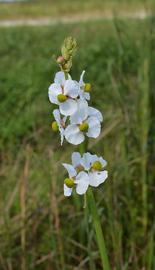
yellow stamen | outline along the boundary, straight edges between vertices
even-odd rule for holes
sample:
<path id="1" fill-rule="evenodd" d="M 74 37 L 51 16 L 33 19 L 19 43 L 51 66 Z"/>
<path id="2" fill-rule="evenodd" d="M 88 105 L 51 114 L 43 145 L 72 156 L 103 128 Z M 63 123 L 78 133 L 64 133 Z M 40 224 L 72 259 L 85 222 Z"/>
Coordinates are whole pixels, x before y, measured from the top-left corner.
<path id="1" fill-rule="evenodd" d="M 102 165 L 100 161 L 96 161 L 92 164 L 92 168 L 95 170 L 99 170 L 98 171 L 102 170 Z"/>
<path id="2" fill-rule="evenodd" d="M 79 125 L 79 127 L 80 131 L 83 132 L 87 132 L 89 127 L 88 123 L 85 122 Z"/>
<path id="3" fill-rule="evenodd" d="M 86 92 L 90 92 L 91 90 L 91 84 L 90 83 L 86 83 L 84 87 L 84 91 Z"/>
<path id="4" fill-rule="evenodd" d="M 60 129 L 59 128 L 58 125 L 56 121 L 53 121 L 51 125 L 53 131 L 56 132 Z"/>
<path id="5" fill-rule="evenodd" d="M 71 178 L 67 178 L 64 180 L 64 184 L 65 183 L 67 187 L 72 188 L 74 185 L 74 180 Z"/>
<path id="6" fill-rule="evenodd" d="M 59 94 L 57 97 L 58 101 L 62 103 L 66 101 L 67 99 L 67 97 L 63 94 Z"/>

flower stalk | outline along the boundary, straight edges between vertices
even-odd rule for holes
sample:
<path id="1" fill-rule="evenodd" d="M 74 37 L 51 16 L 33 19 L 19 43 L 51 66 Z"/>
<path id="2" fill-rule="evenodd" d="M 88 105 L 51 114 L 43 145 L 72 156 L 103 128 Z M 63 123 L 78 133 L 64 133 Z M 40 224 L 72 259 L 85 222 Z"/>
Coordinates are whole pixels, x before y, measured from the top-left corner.
<path id="1" fill-rule="evenodd" d="M 100 220 L 96 204 L 93 192 L 91 188 L 89 188 L 87 192 L 87 203 L 92 216 L 93 223 L 96 235 L 96 238 L 100 254 L 102 263 L 102 266 L 103 270 L 110 270 L 110 266 L 108 258 L 106 249 L 105 242 L 102 229 Z"/>

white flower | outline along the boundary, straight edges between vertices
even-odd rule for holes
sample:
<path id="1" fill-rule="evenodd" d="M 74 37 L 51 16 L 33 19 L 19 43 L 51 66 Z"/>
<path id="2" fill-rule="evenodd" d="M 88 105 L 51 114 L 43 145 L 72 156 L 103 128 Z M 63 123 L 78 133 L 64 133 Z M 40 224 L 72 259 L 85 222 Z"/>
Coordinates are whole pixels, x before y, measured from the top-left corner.
<path id="1" fill-rule="evenodd" d="M 62 118 L 61 119 L 60 111 L 57 109 L 56 108 L 53 112 L 53 116 L 54 116 L 56 122 L 57 122 L 61 138 L 61 146 L 63 143 L 64 138 L 65 124 L 67 117 L 65 116 Z"/>
<path id="2" fill-rule="evenodd" d="M 81 159 L 81 164 L 88 173 L 89 177 L 89 185 L 95 187 L 97 187 L 107 179 L 108 175 L 108 174 L 107 170 L 104 170 L 104 166 L 105 167 L 107 163 L 102 157 L 98 157 L 97 155 L 93 155 L 88 152 L 89 153 L 85 153 Z"/>
<path id="3" fill-rule="evenodd" d="M 78 97 L 79 93 L 79 83 L 71 79 L 70 75 L 68 79 L 69 80 L 65 80 L 65 76 L 63 72 L 58 72 L 55 77 L 54 82 L 54 83 L 50 85 L 48 93 L 50 102 L 59 105 L 60 113 L 66 116 L 71 115 L 75 113 L 77 109 L 77 102 L 75 99 Z"/>
<path id="4" fill-rule="evenodd" d="M 72 164 L 63 163 L 63 165 L 67 171 L 70 178 L 66 178 L 64 182 L 64 195 L 67 196 L 71 196 L 73 188 L 75 187 L 77 194 L 81 195 L 86 193 L 87 189 L 88 189 L 89 185 L 93 187 L 97 187 L 101 184 L 106 180 L 108 176 L 108 172 L 104 169 L 107 163 L 102 157 L 98 157 L 97 155 L 93 155 L 88 152 L 84 154 L 83 154 L 82 158 L 79 152 L 74 152 L 72 155 Z"/>
<path id="5" fill-rule="evenodd" d="M 99 135 L 101 131 L 101 125 L 102 117 L 101 113 L 97 110 L 93 108 L 88 106 L 87 102 L 84 100 L 78 100 L 78 108 L 76 112 L 70 117 L 70 121 L 72 123 L 66 128 L 65 133 L 65 137 L 68 142 L 72 144 L 77 145 L 83 142 L 85 138 L 85 135 L 92 138 L 97 138 Z"/>
<path id="6" fill-rule="evenodd" d="M 85 84 L 83 80 L 83 79 L 85 72 L 86 71 L 83 71 L 80 77 L 79 85 L 80 87 L 80 91 L 79 95 L 81 99 L 88 100 L 90 100 L 90 94 L 84 91 L 86 90 L 83 88 L 85 88 Z"/>
<path id="7" fill-rule="evenodd" d="M 66 163 L 63 163 L 63 165 L 67 171 L 69 176 L 69 178 L 66 178 L 64 182 L 64 195 L 68 197 L 69 196 L 71 196 L 74 185 L 77 193 L 77 194 L 81 195 L 85 194 L 88 188 L 89 184 L 89 178 L 87 173 L 83 171 L 77 173 L 76 169 L 71 165 Z M 74 156 L 74 153 L 73 154 Z"/>

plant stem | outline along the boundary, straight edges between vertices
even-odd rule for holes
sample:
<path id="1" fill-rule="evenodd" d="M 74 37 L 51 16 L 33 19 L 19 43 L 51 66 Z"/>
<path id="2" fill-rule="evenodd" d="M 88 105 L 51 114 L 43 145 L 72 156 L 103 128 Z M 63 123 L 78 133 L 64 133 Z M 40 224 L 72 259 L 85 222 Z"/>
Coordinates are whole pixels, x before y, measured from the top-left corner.
<path id="1" fill-rule="evenodd" d="M 93 223 L 96 234 L 96 237 L 99 250 L 101 258 L 102 264 L 102 266 L 103 270 L 110 270 L 110 266 L 107 254 L 106 249 L 105 243 L 101 226 L 100 217 L 99 219 L 98 211 L 96 205 L 95 199 L 91 188 L 89 188 L 87 192 L 87 200 L 90 211 L 92 215 Z M 82 156 L 84 154 L 87 148 L 88 141 L 86 139 L 86 141 L 82 143 L 79 147 L 79 150 Z"/>
<path id="2" fill-rule="evenodd" d="M 68 80 L 68 73 L 64 71 L 65 79 Z"/>
<path id="3" fill-rule="evenodd" d="M 89 188 L 87 192 L 87 200 L 91 214 L 92 214 L 92 216 L 94 227 L 96 233 L 96 237 L 99 250 L 102 262 L 102 266 L 104 270 L 110 270 L 110 266 L 107 254 L 106 249 L 105 243 L 101 226 L 100 219 L 98 213 L 98 211 L 96 205 L 95 199 L 91 188 Z"/>

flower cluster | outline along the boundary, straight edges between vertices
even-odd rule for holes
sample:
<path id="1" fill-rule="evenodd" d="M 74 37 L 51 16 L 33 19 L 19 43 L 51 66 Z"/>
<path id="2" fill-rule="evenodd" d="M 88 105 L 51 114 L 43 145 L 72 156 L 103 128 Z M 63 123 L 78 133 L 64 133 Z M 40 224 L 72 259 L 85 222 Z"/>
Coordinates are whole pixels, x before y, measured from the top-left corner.
<path id="1" fill-rule="evenodd" d="M 96 138 L 100 135 L 103 118 L 100 111 L 88 105 L 90 99 L 91 83 L 84 83 L 84 77 L 85 71 L 82 72 L 79 81 L 73 80 L 69 73 L 72 65 L 72 58 L 76 49 L 76 41 L 70 37 L 65 40 L 61 50 L 61 54 L 57 59 L 57 63 L 59 64 L 61 71 L 57 72 L 55 76 L 54 81 L 50 86 L 48 92 L 49 99 L 52 104 L 55 104 L 59 107 L 53 111 L 53 116 L 55 120 L 52 123 L 52 127 L 53 131 L 60 131 L 61 145 L 63 144 L 64 138 L 71 144 L 78 145 L 84 141 L 86 136 L 92 138 Z M 106 162 L 103 158 L 89 153 L 90 152 L 84 153 L 82 157 L 79 152 L 74 152 L 72 155 L 72 164 L 62 163 L 68 173 L 68 178 L 65 179 L 64 184 L 64 196 L 70 196 L 74 187 L 76 190 L 77 194 L 85 194 L 89 186 L 97 187 L 107 179 L 109 173 L 104 169 Z"/>
<path id="2" fill-rule="evenodd" d="M 107 165 L 106 161 L 101 157 L 96 156 L 98 155 L 93 155 L 88 152 L 83 154 L 83 156 L 81 156 L 79 152 L 74 152 L 72 155 L 72 164 L 63 163 L 63 165 L 67 171 L 68 173 L 68 178 L 65 179 L 64 184 L 64 195 L 67 196 L 71 196 L 73 188 L 75 188 L 77 193 L 77 194 L 81 195 L 85 194 L 89 186 L 96 187 L 97 187 L 106 180 L 108 176 L 108 172 L 103 168 Z"/>
<path id="3" fill-rule="evenodd" d="M 83 78 L 85 72 L 83 71 L 80 78 L 79 82 L 72 80 L 71 76 L 68 74 L 66 79 L 65 73 L 62 71 L 56 73 L 54 80 L 54 82 L 50 85 L 48 94 L 50 102 L 54 104 L 58 105 L 58 109 L 53 110 L 53 115 L 55 120 L 52 124 L 52 129 L 55 131 L 59 130 L 61 137 L 61 145 L 63 142 L 64 137 L 68 142 L 72 144 L 77 145 L 81 143 L 85 140 L 85 136 L 92 138 L 97 138 L 101 131 L 101 123 L 103 120 L 102 114 L 96 109 L 88 105 L 88 100 L 90 100 L 90 93 L 91 85 L 88 83 L 84 83 Z"/>

